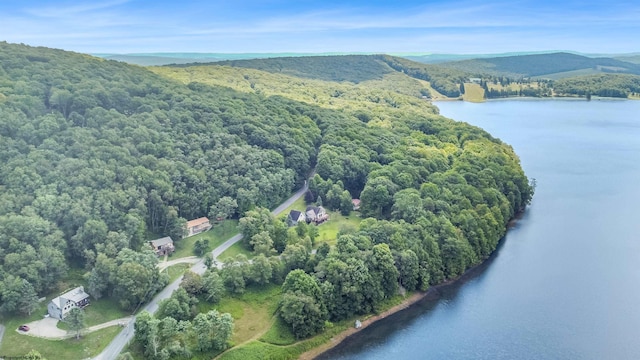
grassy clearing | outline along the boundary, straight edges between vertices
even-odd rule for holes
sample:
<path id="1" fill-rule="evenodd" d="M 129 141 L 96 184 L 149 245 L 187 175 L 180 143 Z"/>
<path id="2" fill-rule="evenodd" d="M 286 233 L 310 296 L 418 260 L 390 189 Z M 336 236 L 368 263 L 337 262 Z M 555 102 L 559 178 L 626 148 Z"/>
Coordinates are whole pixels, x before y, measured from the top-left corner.
<path id="1" fill-rule="evenodd" d="M 229 259 L 233 259 L 239 254 L 244 254 L 249 259 L 254 258 L 255 254 L 246 248 L 245 248 L 241 240 L 230 247 L 222 253 L 219 257 L 224 263 Z"/>
<path id="2" fill-rule="evenodd" d="M 244 294 L 234 297 L 225 297 L 219 303 L 215 305 L 203 302 L 198 304 L 198 312 L 206 312 L 214 308 L 223 313 L 230 313 L 235 322 L 234 331 L 232 342 L 237 345 L 256 338 L 263 334 L 272 326 L 275 312 L 277 308 L 281 291 L 280 286 L 276 285 L 271 285 L 264 287 L 250 287 Z"/>
<path id="3" fill-rule="evenodd" d="M 259 340 L 262 342 L 271 344 L 276 345 L 290 345 L 296 342 L 297 340 L 294 335 L 290 328 L 286 324 L 279 316 L 276 316 L 274 320 L 273 324 L 269 329 Z"/>
<path id="4" fill-rule="evenodd" d="M 41 319 L 46 310 L 46 303 L 43 303 L 37 311 L 32 315 L 28 317 L 21 317 L 17 316 L 9 318 L 3 320 L 6 330 L 0 349 L 0 353 L 4 356 L 21 356 L 34 349 L 41 353 L 46 359 L 82 359 L 94 356 L 102 351 L 122 328 L 115 326 L 104 329 L 85 335 L 79 340 L 72 339 L 60 340 L 49 340 L 25 335 L 21 335 L 16 332 L 17 327 L 25 323 Z"/>
<path id="5" fill-rule="evenodd" d="M 352 324 L 352 320 L 343 321 L 328 328 L 322 333 L 306 340 L 301 341 L 291 345 L 284 346 L 280 346 L 259 341 L 252 341 L 244 345 L 239 346 L 228 351 L 222 354 L 218 359 L 227 360 L 270 359 L 297 359 L 303 353 L 327 342 L 333 337 L 345 330 Z"/>
<path id="6" fill-rule="evenodd" d="M 92 300 L 91 305 L 85 308 L 85 320 L 88 327 L 104 323 L 105 322 L 121 318 L 131 315 L 131 313 L 121 309 L 116 302 L 108 299 L 102 299 L 98 300 Z"/>
<path id="7" fill-rule="evenodd" d="M 316 238 L 317 245 L 322 242 L 326 242 L 333 246 L 337 239 L 338 232 L 344 228 L 352 227 L 357 229 L 362 219 L 359 212 L 353 212 L 348 216 L 341 215 L 340 212 L 326 210 L 330 217 L 330 220 L 318 226 L 319 235 L 317 239 Z M 284 218 L 288 215 L 291 210 L 296 210 L 305 211 L 307 205 L 302 197 L 284 211 L 279 217 Z"/>
<path id="8" fill-rule="evenodd" d="M 343 229 L 353 228 L 357 230 L 362 219 L 359 212 L 353 212 L 348 216 L 343 216 L 338 212 L 328 211 L 330 219 L 317 227 L 319 232 L 319 236 L 316 240 L 316 245 L 323 242 L 326 242 L 330 245 L 335 245 L 337 238 L 337 234 Z"/>
<path id="9" fill-rule="evenodd" d="M 298 353 L 295 349 L 291 349 L 261 342 L 259 341 L 253 341 L 249 343 L 230 350 L 222 354 L 218 359 L 223 360 L 251 360 L 280 359 L 284 360 L 289 359 L 296 359 L 302 352 Z"/>
<path id="10" fill-rule="evenodd" d="M 465 94 L 463 96 L 463 100 L 471 102 L 484 102 L 484 90 L 479 84 L 473 83 L 464 83 Z"/>
<path id="11" fill-rule="evenodd" d="M 194 250 L 193 252 L 195 242 L 200 239 L 209 239 L 209 244 L 208 251 L 210 252 L 234 235 L 237 234 L 237 220 L 226 220 L 216 225 L 209 231 L 176 241 L 175 244 L 176 250 L 170 257 L 171 260 L 195 255 Z"/>
<path id="12" fill-rule="evenodd" d="M 162 271 L 164 271 L 168 273 L 170 284 L 184 274 L 185 270 L 186 271 L 193 266 L 193 264 L 185 263 L 179 263 L 181 264 L 177 264 L 170 266 Z"/>

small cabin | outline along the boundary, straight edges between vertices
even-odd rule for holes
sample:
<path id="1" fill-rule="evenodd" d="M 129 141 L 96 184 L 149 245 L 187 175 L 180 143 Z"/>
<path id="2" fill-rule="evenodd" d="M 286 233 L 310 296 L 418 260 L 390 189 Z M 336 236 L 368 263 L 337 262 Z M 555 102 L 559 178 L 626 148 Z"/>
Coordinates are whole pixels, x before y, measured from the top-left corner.
<path id="1" fill-rule="evenodd" d="M 162 238 L 150 241 L 149 243 L 155 253 L 159 256 L 169 255 L 175 251 L 173 240 L 169 237 Z"/>
<path id="2" fill-rule="evenodd" d="M 206 217 L 200 217 L 202 218 L 195 219 L 187 222 L 186 227 L 187 232 L 187 236 L 192 236 L 209 230 L 212 226 L 208 218 Z"/>

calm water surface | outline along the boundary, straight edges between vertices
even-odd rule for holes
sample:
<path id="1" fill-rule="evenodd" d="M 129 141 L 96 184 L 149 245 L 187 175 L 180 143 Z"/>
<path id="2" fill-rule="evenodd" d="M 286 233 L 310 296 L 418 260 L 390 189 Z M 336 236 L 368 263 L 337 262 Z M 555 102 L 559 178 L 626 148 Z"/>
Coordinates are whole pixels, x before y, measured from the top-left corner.
<path id="1" fill-rule="evenodd" d="M 521 220 L 509 232 L 492 258 L 462 281 L 444 290 L 440 300 L 423 303 L 369 327 L 321 358 L 331 359 L 640 359 L 640 161 L 640 101 L 528 101 L 510 100 L 476 104 L 461 102 L 437 103 L 443 115 L 479 126 L 514 147 L 528 176 L 537 179 L 537 187 L 533 202 Z"/>

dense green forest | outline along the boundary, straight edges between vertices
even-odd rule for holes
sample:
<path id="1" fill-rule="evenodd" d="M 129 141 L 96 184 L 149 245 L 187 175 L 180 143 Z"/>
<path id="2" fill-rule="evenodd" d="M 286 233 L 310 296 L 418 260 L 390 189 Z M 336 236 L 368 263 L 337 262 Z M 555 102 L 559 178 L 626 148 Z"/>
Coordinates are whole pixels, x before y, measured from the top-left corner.
<path id="1" fill-rule="evenodd" d="M 640 94 L 640 76 L 635 75 L 617 74 L 602 74 L 600 75 L 592 75 L 576 77 L 558 80 L 554 82 L 554 91 L 560 95 L 569 95 L 615 97 L 626 98 L 632 95 Z"/>
<path id="2" fill-rule="evenodd" d="M 494 251 L 510 220 L 530 202 L 533 191 L 512 148 L 478 128 L 439 116 L 437 109 L 421 98 L 429 86 L 458 89 L 463 76 L 385 56 L 354 58 L 349 57 L 296 59 L 298 69 L 315 69 L 319 61 L 328 60 L 321 71 L 333 81 L 303 78 L 251 69 L 234 70 L 220 65 L 147 69 L 63 51 L 0 43 L 0 312 L 26 312 L 38 296 L 56 293 L 69 267 L 85 267 L 91 296 L 113 298 L 124 309 L 134 309 L 168 281 L 156 271 L 156 257 L 145 247 L 151 236 L 169 235 L 180 241 L 185 220 L 206 215 L 229 197 L 239 205 L 231 217 L 239 218 L 246 246 L 258 255 L 250 264 L 243 255 L 201 276 L 185 277 L 182 290 L 163 303 L 156 319 L 142 317 L 138 339 L 148 358 L 158 357 L 163 348 L 147 349 L 163 336 L 172 341 L 161 355 L 188 358 L 190 352 L 221 351 L 227 344 L 214 341 L 216 331 L 229 335 L 232 327 L 227 316 L 214 312 L 198 313 L 193 310 L 198 301 L 216 303 L 223 296 L 242 294 L 247 286 L 283 285 L 278 313 L 298 339 L 321 331 L 327 322 L 376 311 L 400 290 L 420 290 L 459 275 Z M 309 182 L 307 200 L 349 214 L 348 199 L 361 198 L 361 227 L 341 230 L 335 246 L 319 243 L 313 225 L 289 229 L 267 211 L 304 182 L 313 167 L 317 173 Z M 296 89 L 314 88 L 304 95 L 302 90 L 269 94 L 266 88 L 286 88 L 295 83 Z M 231 86 L 223 86 L 212 79 L 221 78 Z M 197 328 L 218 329 L 203 334 Z M 348 80 L 331 74 L 347 74 Z M 396 91 L 393 84 L 404 84 Z"/>
<path id="3" fill-rule="evenodd" d="M 385 74 L 393 71 L 382 63 L 374 61 L 378 56 L 345 55 L 343 56 L 319 56 L 297 57 L 289 57 L 243 60 L 231 60 L 216 62 L 217 65 L 225 65 L 236 67 L 250 68 L 275 73 L 281 73 L 298 77 L 340 82 L 345 81 L 356 83 L 368 80 L 379 79 Z M 178 66 L 189 66 L 187 65 L 175 65 Z"/>
<path id="4" fill-rule="evenodd" d="M 289 195 L 296 183 L 301 184 L 315 159 L 321 133 L 313 121 L 289 102 L 193 84 L 188 87 L 162 78 L 142 68 L 63 51 L 1 43 L 0 48 L 0 258 L 2 283 L 24 286 L 40 295 L 56 290 L 57 282 L 65 273 L 70 263 L 92 269 L 100 253 L 112 259 L 125 248 L 142 249 L 148 232 L 181 238 L 185 220 L 205 215 L 222 196 L 230 196 L 237 200 L 239 214 L 255 206 L 273 206 Z M 19 293 L 4 287 L 1 310 L 10 312 L 21 309 L 11 297 Z M 105 294 L 118 294 L 117 288 L 109 287 Z"/>
<path id="5" fill-rule="evenodd" d="M 271 282 L 279 283 L 285 278 L 280 313 L 297 337 L 305 337 L 321 330 L 326 320 L 334 321 L 374 311 L 402 287 L 407 290 L 425 289 L 444 280 L 458 276 L 467 268 L 485 259 L 494 249 L 505 231 L 507 222 L 531 200 L 532 190 L 512 149 L 478 128 L 449 120 L 437 114 L 436 108 L 403 100 L 411 95 L 396 94 L 397 102 L 386 102 L 374 111 L 390 113 L 391 117 L 369 112 L 368 102 L 379 104 L 364 86 L 352 86 L 346 93 L 360 93 L 359 101 L 330 102 L 314 101 L 335 90 L 328 82 L 313 82 L 314 96 L 301 96 L 299 91 L 271 90 L 282 96 L 317 104 L 305 112 L 321 128 L 322 140 L 317 159 L 317 174 L 311 181 L 307 201 L 321 203 L 328 208 L 343 211 L 343 198 L 359 197 L 362 201 L 361 215 L 366 218 L 358 229 L 343 230 L 333 248 L 321 246 L 313 257 L 305 250 L 314 240 L 302 229 L 299 237 L 288 235 L 280 222 L 270 218 L 267 210 L 249 212 L 240 221 L 240 229 L 245 236 L 246 245 L 263 255 L 282 253 L 285 273 L 295 270 L 287 276 L 273 270 Z M 158 73 L 188 82 L 198 79 L 204 83 L 223 84 L 248 92 L 265 93 L 272 77 L 261 77 L 252 69 L 235 71 L 220 65 L 153 69 Z M 221 274 L 228 292 L 244 291 L 245 284 L 254 283 L 251 270 L 241 260 L 223 269 Z M 376 61 L 382 60 L 406 71 L 413 70 L 400 59 L 368 57 Z M 279 76 L 280 81 L 288 81 L 295 87 L 295 79 Z M 415 72 L 424 71 L 423 65 L 419 64 Z"/>

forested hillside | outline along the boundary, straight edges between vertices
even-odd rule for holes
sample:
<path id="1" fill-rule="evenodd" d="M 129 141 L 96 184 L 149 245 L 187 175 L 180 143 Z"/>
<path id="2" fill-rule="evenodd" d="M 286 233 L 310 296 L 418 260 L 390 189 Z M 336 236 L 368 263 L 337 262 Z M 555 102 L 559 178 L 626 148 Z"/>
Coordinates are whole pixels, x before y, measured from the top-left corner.
<path id="1" fill-rule="evenodd" d="M 412 291 L 455 277 L 493 252 L 508 223 L 531 199 L 533 191 L 512 149 L 479 128 L 438 116 L 438 110 L 422 98 L 436 82 L 444 90 L 463 79 L 429 67 L 385 56 L 333 59 L 322 72 L 334 80 L 333 74 L 352 74 L 342 82 L 303 77 L 218 65 L 148 69 L 62 51 L 1 43 L 0 48 L 0 244 L 1 312 L 25 311 L 25 303 L 55 290 L 69 266 L 90 269 L 89 290 L 92 296 L 112 298 L 129 310 L 148 298 L 167 281 L 155 270 L 155 254 L 140 249 L 151 236 L 169 235 L 180 240 L 185 220 L 205 215 L 225 195 L 237 201 L 240 229 L 250 250 L 260 254 L 251 264 L 245 261 L 228 262 L 221 270 L 209 269 L 204 278 L 214 289 L 210 298 L 220 299 L 220 288 L 231 294 L 241 293 L 246 285 L 284 284 L 279 315 L 299 339 L 321 330 L 327 320 L 339 320 L 374 311 L 402 288 Z M 323 203 L 328 209 L 343 209 L 353 196 L 362 200 L 360 228 L 341 230 L 335 246 L 316 244 L 318 254 L 311 254 L 311 231 L 303 227 L 288 232 L 283 222 L 270 217 L 268 210 L 302 184 L 313 166 L 318 173 L 311 181 L 307 201 Z M 296 59 L 298 69 L 315 69 L 316 59 Z M 159 316 L 177 319 L 171 310 L 163 308 Z M 185 318 L 199 319 L 192 311 Z"/>
<path id="2" fill-rule="evenodd" d="M 328 209 L 342 209 L 343 194 L 361 199 L 363 221 L 358 229 L 345 230 L 340 233 L 335 247 L 320 246 L 316 255 L 305 254 L 304 229 L 300 239 L 283 237 L 278 224 L 263 211 L 249 213 L 240 222 L 247 246 L 260 253 L 282 252 L 285 273 L 294 270 L 284 281 L 280 315 L 299 339 L 322 330 L 325 320 L 334 321 L 373 311 L 397 292 L 400 286 L 408 290 L 425 289 L 446 279 L 458 276 L 466 269 L 486 258 L 495 248 L 506 229 L 507 222 L 529 202 L 533 191 L 519 165 L 519 161 L 512 149 L 480 129 L 439 116 L 436 109 L 408 94 L 393 93 L 394 101 L 381 101 L 371 95 L 383 86 L 385 79 L 350 85 L 279 76 L 286 86 L 273 85 L 274 78 L 256 70 L 215 65 L 190 67 L 153 68 L 155 72 L 186 82 L 197 81 L 210 84 L 223 84 L 249 93 L 271 94 L 316 104 L 304 111 L 322 131 L 322 142 L 317 160 L 317 174 L 311 181 L 307 201 L 323 203 Z M 254 283 L 252 269 L 242 270 L 242 262 L 237 262 L 222 270 L 221 275 L 230 293 L 238 291 L 237 284 Z M 274 268 L 272 282 L 281 283 L 284 276 Z M 411 70 L 407 65 L 386 59 L 395 66 Z M 337 90 L 345 91 L 335 98 L 329 95 Z M 425 70 L 421 65 L 416 72 Z"/>
<path id="3" fill-rule="evenodd" d="M 564 95 L 576 95 L 585 96 L 590 95 L 606 97 L 613 97 L 626 98 L 632 95 L 640 94 L 640 76 L 634 75 L 612 74 L 602 74 L 600 75 L 592 75 L 568 78 L 559 80 L 554 83 L 554 90 L 557 94 Z"/>
<path id="4" fill-rule="evenodd" d="M 439 64 L 439 66 L 470 72 L 476 74 L 485 74 L 497 76 L 506 76 L 514 78 L 529 77 L 543 77 L 550 75 L 581 70 L 582 72 L 587 70 L 597 73 L 621 73 L 640 74 L 640 65 L 611 58 L 593 58 L 567 53 L 552 53 L 550 54 L 539 54 L 515 56 L 475 59 L 444 63 Z M 571 72 L 566 76 L 572 76 Z"/>
<path id="5" fill-rule="evenodd" d="M 123 248 L 140 249 L 149 232 L 181 238 L 185 220 L 206 215 L 211 205 L 225 195 L 237 199 L 240 214 L 253 206 L 273 206 L 290 194 L 296 183 L 301 183 L 315 160 L 321 132 L 312 120 L 287 102 L 212 87 L 186 86 L 162 78 L 142 68 L 63 51 L 0 43 L 0 261 L 5 285 L 16 277 L 24 278 L 38 295 L 54 290 L 70 262 L 91 268 L 98 254 L 103 253 L 112 258 Z M 7 311 L 20 308 L 4 294 L 2 308 Z"/>
<path id="6" fill-rule="evenodd" d="M 219 65 L 260 70 L 272 73 L 326 81 L 359 83 L 367 81 L 383 79 L 385 75 L 397 72 L 413 78 L 429 82 L 431 87 L 440 93 L 448 97 L 456 97 L 460 95 L 459 85 L 468 79 L 470 73 L 463 71 L 446 68 L 435 65 L 425 64 L 398 57 L 383 55 L 345 55 L 341 56 L 288 57 L 265 59 L 241 60 L 215 62 Z M 193 65 L 175 65 L 175 67 L 189 68 Z"/>
<path id="7" fill-rule="evenodd" d="M 340 82 L 345 81 L 356 83 L 368 80 L 379 79 L 385 74 L 393 71 L 378 60 L 376 56 L 346 55 L 342 56 L 320 56 L 298 57 L 290 57 L 244 60 L 232 60 L 217 62 L 218 65 L 227 65 L 235 67 L 251 68 L 273 73 L 279 73 L 298 77 Z"/>

